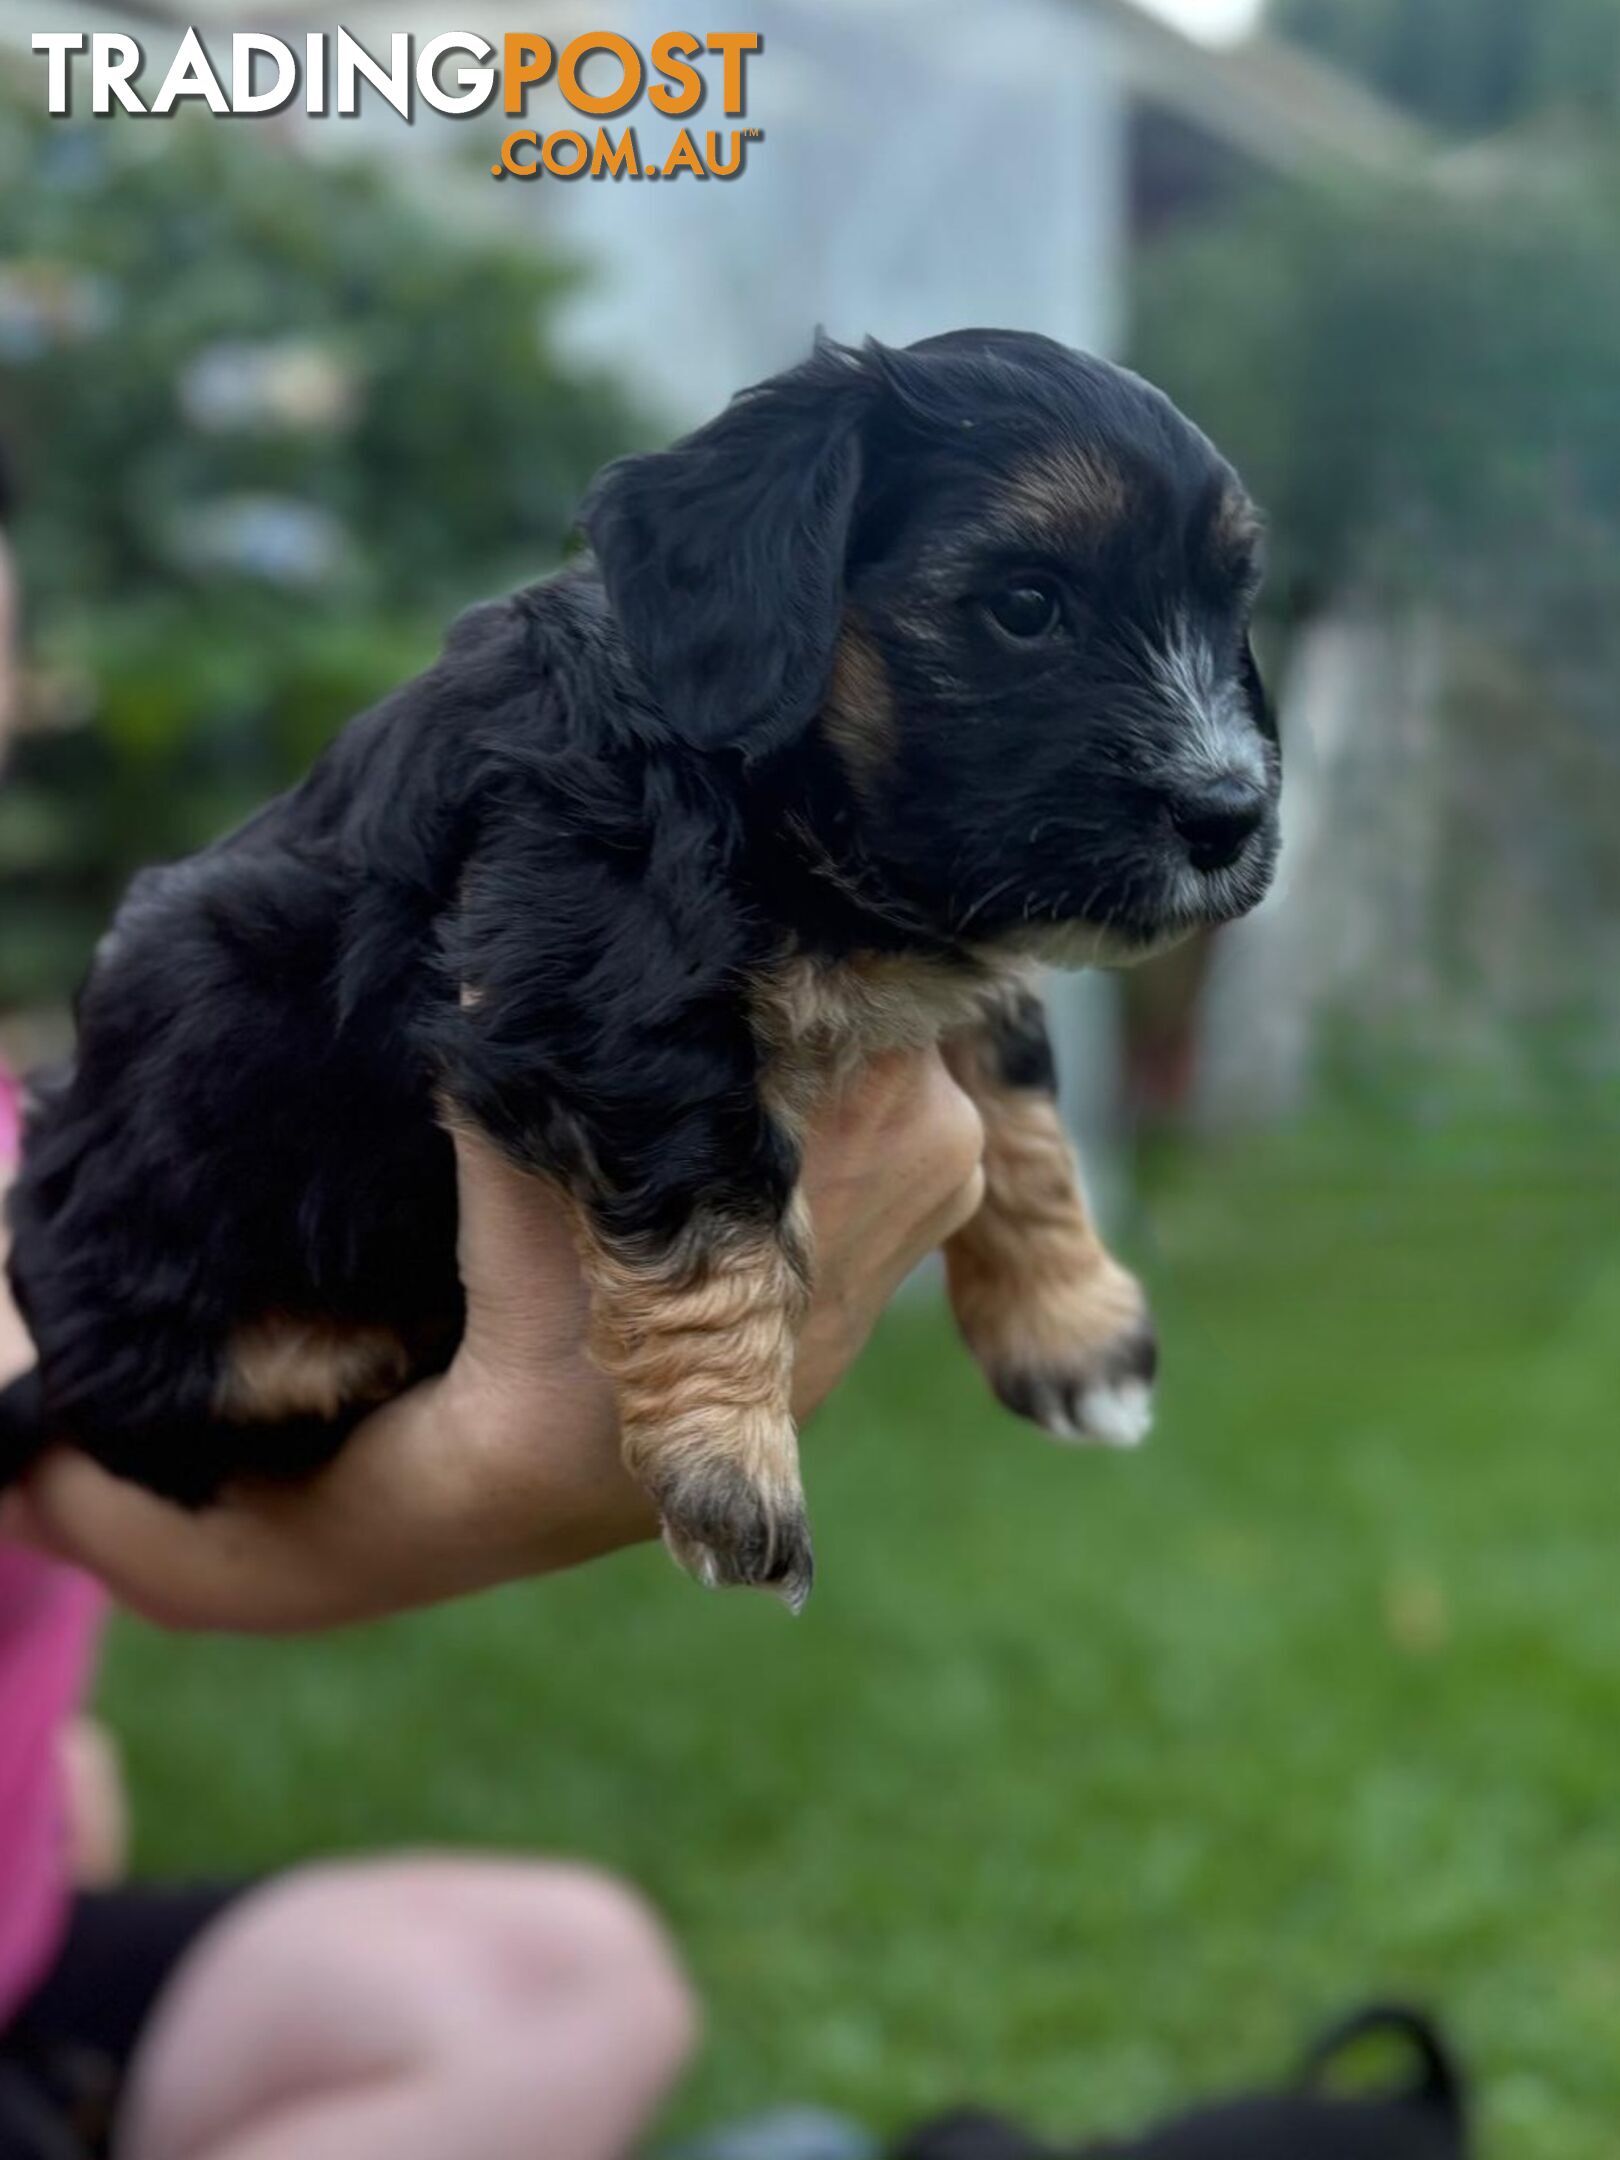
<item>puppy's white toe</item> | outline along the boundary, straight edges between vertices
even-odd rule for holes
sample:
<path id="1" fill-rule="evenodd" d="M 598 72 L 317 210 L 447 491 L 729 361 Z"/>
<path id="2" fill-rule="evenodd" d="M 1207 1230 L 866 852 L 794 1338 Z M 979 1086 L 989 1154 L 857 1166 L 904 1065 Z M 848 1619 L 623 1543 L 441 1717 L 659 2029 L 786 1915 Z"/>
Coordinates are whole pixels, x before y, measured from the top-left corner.
<path id="1" fill-rule="evenodd" d="M 1137 1448 L 1147 1437 L 1152 1425 L 1152 1392 L 1149 1383 L 1139 1378 L 1127 1376 L 1115 1381 L 1093 1385 L 1084 1391 L 1079 1405 L 1082 1434 L 1108 1447 L 1124 1450 Z"/>
<path id="2" fill-rule="evenodd" d="M 990 1376 L 997 1395 L 1008 1408 L 1034 1422 L 1055 1439 L 1070 1444 L 1092 1444 L 1125 1451 L 1138 1447 L 1151 1430 L 1157 1353 L 1152 1327 L 1146 1323 L 1098 1351 L 1091 1351 L 1042 1367 L 992 1368 Z"/>

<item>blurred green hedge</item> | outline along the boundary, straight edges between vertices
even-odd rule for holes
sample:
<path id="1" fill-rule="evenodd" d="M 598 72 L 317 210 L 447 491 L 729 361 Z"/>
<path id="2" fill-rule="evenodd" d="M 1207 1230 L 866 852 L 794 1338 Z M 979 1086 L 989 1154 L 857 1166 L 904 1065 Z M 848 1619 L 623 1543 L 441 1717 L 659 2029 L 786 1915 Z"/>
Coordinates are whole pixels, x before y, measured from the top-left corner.
<path id="1" fill-rule="evenodd" d="M 1404 183 L 1270 187 L 1145 258 L 1138 277 L 1135 357 L 1234 454 L 1271 514 L 1279 577 L 1303 604 L 1350 587 L 1445 604 L 1554 663 L 1578 645 L 1587 660 L 1604 655 L 1620 554 L 1620 259 L 1614 243 L 1614 166 L 1545 158 L 1528 142 L 1485 169 L 1433 172 Z"/>
<path id="2" fill-rule="evenodd" d="M 1614 692 L 1620 666 L 1620 252 L 1614 245 L 1615 160 L 1559 151 L 1535 137 L 1496 148 L 1482 166 L 1438 167 L 1402 183 L 1269 187 L 1147 256 L 1138 269 L 1135 359 L 1231 453 L 1270 515 L 1272 565 L 1267 605 L 1293 623 L 1334 602 L 1433 610 L 1519 682 L 1522 727 L 1547 738 L 1556 723 L 1573 746 L 1571 824 L 1610 845 L 1620 838 L 1620 720 Z"/>
<path id="3" fill-rule="evenodd" d="M 425 215 L 369 169 L 305 162 L 251 130 L 191 118 L 166 124 L 50 122 L 0 99 L 0 441 L 18 486 L 16 529 L 36 716 L 0 795 L 0 1006 L 54 997 L 69 987 L 130 869 L 198 844 L 301 770 L 343 719 L 424 661 L 456 608 L 555 563 L 584 480 L 638 431 L 615 387 L 565 367 L 552 334 L 571 273 L 537 247 L 507 245 Z"/>
<path id="4" fill-rule="evenodd" d="M 1328 813 L 1316 846 L 1359 866 L 1350 897 L 1368 945 L 1363 963 L 1314 999 L 1318 1077 L 1419 1097 L 1393 1076 L 1445 1058 L 1449 1085 L 1490 1066 L 1527 1096 L 1613 1074 L 1620 1021 L 1612 956 L 1620 947 L 1620 702 L 1620 253 L 1614 242 L 1615 158 L 1537 127 L 1384 183 L 1321 180 L 1261 186 L 1147 255 L 1139 266 L 1135 357 L 1231 454 L 1271 517 L 1272 668 L 1284 691 L 1284 740 L 1299 743 Z M 1310 739 L 1314 715 L 1289 709 L 1284 633 L 1326 616 L 1372 622 L 1432 671 L 1420 733 L 1377 701 L 1377 672 L 1352 732 L 1327 749 Z M 1337 932 L 1299 896 L 1293 904 L 1314 962 L 1333 974 Z M 1386 1004 L 1383 984 L 1424 985 Z"/>

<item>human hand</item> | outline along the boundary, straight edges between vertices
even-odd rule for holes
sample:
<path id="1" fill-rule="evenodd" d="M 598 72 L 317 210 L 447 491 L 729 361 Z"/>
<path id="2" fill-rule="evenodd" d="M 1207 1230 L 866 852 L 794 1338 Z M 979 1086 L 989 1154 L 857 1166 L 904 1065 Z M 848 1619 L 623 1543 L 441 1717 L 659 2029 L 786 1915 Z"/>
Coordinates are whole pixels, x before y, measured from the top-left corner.
<path id="1" fill-rule="evenodd" d="M 657 1533 L 655 1512 L 621 1465 L 612 1391 L 585 1354 L 588 1303 L 564 1207 L 549 1187 L 515 1169 L 478 1135 L 456 1134 L 468 1326 L 452 1367 L 366 1418 L 330 1466 L 299 1484 L 239 1484 L 208 1510 L 190 1515 L 117 1478 L 71 1448 L 52 1451 L 0 1508 L 0 1530 L 90 1568 L 126 1604 L 165 1626 L 288 1632 L 359 1621 L 577 1563 Z M 891 1294 L 912 1267 L 972 1214 L 982 1194 L 982 1132 L 976 1111 L 933 1051 L 881 1057 L 820 1111 L 806 1142 L 804 1177 L 815 1233 L 817 1290 L 798 1348 L 794 1410 L 805 1419 L 853 1362 Z"/>

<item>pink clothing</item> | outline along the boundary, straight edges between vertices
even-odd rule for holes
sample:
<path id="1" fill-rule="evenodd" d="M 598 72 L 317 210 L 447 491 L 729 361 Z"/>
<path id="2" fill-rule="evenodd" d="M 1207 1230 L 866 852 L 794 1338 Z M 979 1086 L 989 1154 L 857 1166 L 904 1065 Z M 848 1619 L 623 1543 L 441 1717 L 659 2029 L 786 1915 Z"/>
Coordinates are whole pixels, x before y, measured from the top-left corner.
<path id="1" fill-rule="evenodd" d="M 15 1080 L 4 1064 L 0 1061 L 0 1172 L 8 1171 L 17 1161 L 20 1143 L 21 1111 L 20 1091 Z"/>
<path id="2" fill-rule="evenodd" d="M 51 1964 L 66 1916 L 69 1897 L 58 1754 L 61 1730 L 74 1711 L 88 1679 L 101 1601 L 94 1585 L 78 1572 L 17 1549 L 0 1546 L 0 2030 Z"/>
<path id="3" fill-rule="evenodd" d="M 89 1677 L 101 1599 L 95 1584 L 78 1572 L 0 1541 L 0 2030 L 43 1975 L 55 1954 L 69 1900 L 58 1754 L 59 1733 L 75 1709 Z M 0 1177 L 14 1159 L 19 1125 L 16 1084 L 0 1066 Z"/>

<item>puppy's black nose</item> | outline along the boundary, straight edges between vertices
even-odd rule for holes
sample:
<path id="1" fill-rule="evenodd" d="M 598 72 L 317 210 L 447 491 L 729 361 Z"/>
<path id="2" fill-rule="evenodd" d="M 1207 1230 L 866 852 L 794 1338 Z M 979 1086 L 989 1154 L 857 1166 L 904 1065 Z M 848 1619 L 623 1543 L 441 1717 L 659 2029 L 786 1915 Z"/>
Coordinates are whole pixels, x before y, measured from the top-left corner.
<path id="1" fill-rule="evenodd" d="M 1230 866 L 1262 823 L 1269 799 L 1262 785 L 1246 775 L 1230 774 L 1175 793 L 1170 802 L 1171 820 L 1185 844 L 1193 867 L 1202 873 L 1211 873 Z"/>

